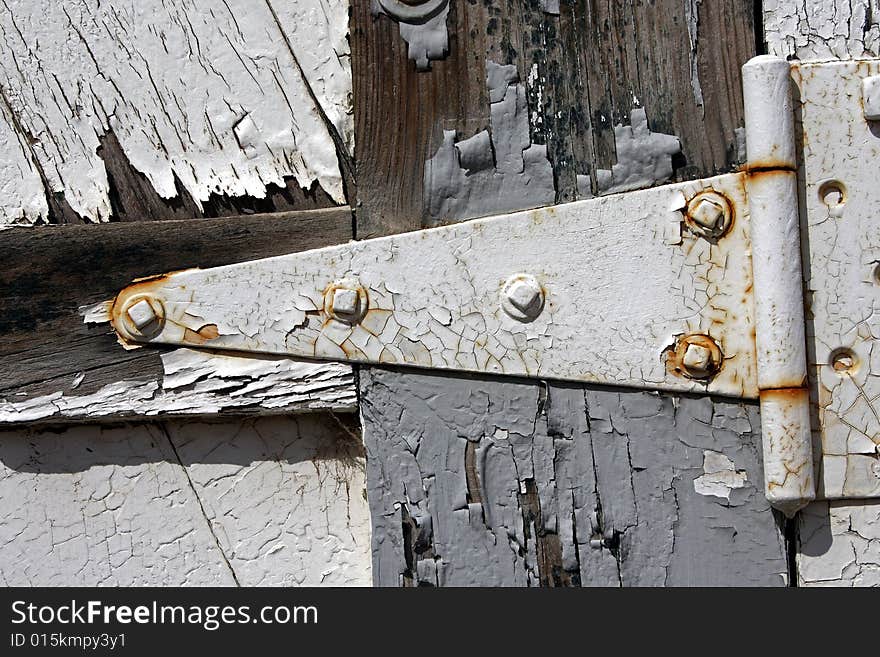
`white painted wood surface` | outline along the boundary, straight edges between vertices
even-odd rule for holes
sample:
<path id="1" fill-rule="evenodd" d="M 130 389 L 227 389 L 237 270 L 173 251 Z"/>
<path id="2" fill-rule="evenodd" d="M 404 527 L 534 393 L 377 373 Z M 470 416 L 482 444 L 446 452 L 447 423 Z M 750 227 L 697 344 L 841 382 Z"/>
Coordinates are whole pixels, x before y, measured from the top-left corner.
<path id="1" fill-rule="evenodd" d="M 164 307 L 164 320 L 138 341 L 297 356 L 564 379 L 665 390 L 698 391 L 755 398 L 756 386 L 747 210 L 741 173 L 557 206 L 217 268 L 189 270 L 134 284 L 118 295 L 111 313 L 116 330 L 131 339 L 126 309 L 148 298 Z M 713 379 L 687 378 L 673 371 L 667 360 L 680 335 L 707 334 L 719 344 L 724 364 Z M 706 240 L 687 229 L 683 210 L 691 199 L 709 189 L 726 197 L 735 217 L 727 234 L 716 240 Z M 532 321 L 521 321 L 505 312 L 505 281 L 519 274 L 532 276 L 544 293 L 543 306 Z M 353 290 L 360 285 L 362 317 L 351 321 L 334 317 L 328 301 L 342 282 Z"/>
<path id="2" fill-rule="evenodd" d="M 287 358 L 253 357 L 180 349 L 161 354 L 164 374 L 160 381 L 120 381 L 107 385 L 88 395 L 77 394 L 74 379 L 70 388 L 33 398 L 0 400 L 0 424 L 60 420 L 118 418 L 122 416 L 205 416 L 238 409 L 252 409 L 264 414 L 327 410 L 336 411 L 354 411 L 357 403 L 352 367 L 342 364 L 295 361 Z"/>
<path id="3" fill-rule="evenodd" d="M 57 430 L 13 430 L 0 432 L 0 579 L 3 585 L 229 585 L 369 585 L 371 581 L 369 513 L 365 496 L 364 457 L 360 441 L 329 413 L 302 416 L 266 418 L 228 423 L 167 422 L 105 427 L 90 425 Z"/>
<path id="4" fill-rule="evenodd" d="M 76 213 L 92 221 L 105 221 L 111 212 L 106 171 L 97 150 L 100 137 L 112 129 L 133 167 L 144 174 L 162 198 L 176 197 L 175 178 L 198 204 L 213 194 L 265 196 L 268 183 L 283 184 L 283 177 L 292 175 L 303 188 L 316 181 L 338 202 L 344 202 L 336 150 L 321 111 L 349 149 L 353 144 L 346 0 L 208 0 L 201 2 L 146 0 L 134 4 L 120 0 L 72 2 L 9 0 L 0 7 L 0 145 L 3 149 L 0 182 L 0 224 L 37 222 L 47 217 L 46 189 L 62 194 Z"/>
<path id="5" fill-rule="evenodd" d="M 801 513 L 799 522 L 798 579 L 801 586 L 879 586 L 880 582 L 877 529 L 880 525 L 880 504 L 873 500 L 816 502 Z M 794 57 L 799 59 L 852 58 L 880 55 L 880 15 L 875 0 L 764 0 L 764 30 L 769 52 L 784 57 Z M 833 107 L 821 101 L 808 107 L 808 111 L 833 111 Z M 870 175 L 873 166 L 862 162 L 863 170 Z M 858 95 L 847 99 L 849 103 L 857 102 Z M 806 193 L 808 206 L 815 202 Z M 858 290 L 863 283 L 855 281 Z"/>

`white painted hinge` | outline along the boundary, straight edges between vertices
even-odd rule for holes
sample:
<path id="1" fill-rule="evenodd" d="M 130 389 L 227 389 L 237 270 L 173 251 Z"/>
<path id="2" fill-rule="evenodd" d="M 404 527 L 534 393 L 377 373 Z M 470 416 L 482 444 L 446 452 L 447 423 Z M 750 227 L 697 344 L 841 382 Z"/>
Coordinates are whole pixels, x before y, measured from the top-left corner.
<path id="1" fill-rule="evenodd" d="M 865 301 L 862 288 L 838 308 L 811 285 L 837 286 L 836 273 L 849 266 L 836 260 L 842 238 L 878 242 L 874 236 L 841 228 L 831 235 L 824 221 L 813 221 L 811 198 L 832 188 L 816 187 L 813 165 L 825 155 L 815 145 L 827 134 L 826 148 L 845 159 L 854 139 L 868 140 L 874 150 L 880 143 L 856 99 L 848 98 L 833 128 L 809 103 L 822 103 L 820 78 L 846 88 L 837 64 L 795 65 L 773 57 L 758 57 L 743 67 L 748 163 L 743 172 L 489 218 L 212 269 L 194 269 L 136 282 L 119 293 L 111 308 L 113 326 L 126 344 L 163 344 L 335 360 L 569 380 L 646 389 L 761 399 L 766 495 L 773 505 L 790 515 L 816 496 L 811 431 L 819 439 L 815 457 L 821 472 L 819 494 L 828 497 L 880 496 L 878 481 L 847 479 L 850 466 L 838 481 L 837 453 L 825 451 L 830 428 L 823 377 L 834 376 L 833 391 L 859 385 L 858 373 L 871 370 L 871 320 L 877 292 Z M 868 176 L 861 153 L 845 172 L 853 177 L 841 191 L 846 218 L 865 229 L 874 220 L 869 208 L 878 186 L 856 184 Z M 857 428 L 875 450 L 869 456 L 876 471 L 879 424 L 876 413 L 869 429 Z M 840 325 L 843 310 L 870 335 L 858 342 Z M 792 105 L 791 76 L 800 83 L 800 102 Z M 796 134 L 804 134 L 800 179 Z M 803 281 L 813 302 L 805 321 Z M 859 424 L 838 408 L 836 414 L 846 426 Z M 819 342 L 838 349 L 832 355 L 816 348 Z M 820 228 L 822 244 L 814 246 L 814 224 Z M 873 257 L 861 246 L 854 259 Z M 802 231 L 807 264 L 801 267 Z M 873 411 L 871 393 L 860 398 Z M 855 203 L 855 193 L 873 197 Z M 821 313 L 828 313 L 829 338 Z M 846 443 L 843 459 L 854 456 Z M 817 293 L 827 305 L 816 307 Z M 879 62 L 863 64 L 874 72 Z M 807 202 L 798 206 L 806 188 Z"/>

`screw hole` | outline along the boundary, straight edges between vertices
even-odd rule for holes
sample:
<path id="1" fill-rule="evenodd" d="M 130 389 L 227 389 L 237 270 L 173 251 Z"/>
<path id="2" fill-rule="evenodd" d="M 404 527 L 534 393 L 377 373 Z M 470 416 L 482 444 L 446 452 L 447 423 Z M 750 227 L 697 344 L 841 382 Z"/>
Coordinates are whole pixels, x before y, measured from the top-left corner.
<path id="1" fill-rule="evenodd" d="M 842 207 L 847 201 L 846 187 L 842 182 L 835 180 L 830 180 L 821 184 L 819 188 L 819 199 L 830 209 L 837 209 Z"/>
<path id="2" fill-rule="evenodd" d="M 851 349 L 845 348 L 841 348 L 836 350 L 830 355 L 829 364 L 835 372 L 841 375 L 850 375 L 855 371 L 858 365 L 858 360 L 856 355 Z"/>

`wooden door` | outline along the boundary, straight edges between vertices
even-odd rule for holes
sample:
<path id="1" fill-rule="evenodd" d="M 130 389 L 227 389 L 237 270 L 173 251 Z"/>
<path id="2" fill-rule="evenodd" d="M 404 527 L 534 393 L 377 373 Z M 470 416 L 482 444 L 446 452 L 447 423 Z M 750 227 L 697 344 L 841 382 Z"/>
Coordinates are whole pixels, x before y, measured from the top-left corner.
<path id="1" fill-rule="evenodd" d="M 816 503 L 791 522 L 772 511 L 762 493 L 760 414 L 755 403 L 555 382 L 293 361 L 187 350 L 123 349 L 100 316 L 100 305 L 132 279 L 190 267 L 208 267 L 733 171 L 744 159 L 740 65 L 762 51 L 796 58 L 876 55 L 879 28 L 869 0 L 749 0 L 355 0 L 144 2 L 138 14 L 125 2 L 10 2 L 0 8 L 0 142 L 5 146 L 0 178 L 0 500 L 0 576 L 8 584 L 315 584 L 560 586 L 861 584 L 876 581 L 876 503 Z"/>

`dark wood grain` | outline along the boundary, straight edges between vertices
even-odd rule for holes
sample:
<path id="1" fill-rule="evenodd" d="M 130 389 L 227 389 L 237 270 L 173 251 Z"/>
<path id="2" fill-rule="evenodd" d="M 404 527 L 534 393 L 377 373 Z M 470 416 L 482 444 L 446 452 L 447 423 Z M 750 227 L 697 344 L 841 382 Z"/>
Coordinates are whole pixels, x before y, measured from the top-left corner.
<path id="1" fill-rule="evenodd" d="M 109 131 L 100 138 L 100 145 L 97 152 L 103 161 L 107 175 L 112 213 L 111 221 L 150 221 L 229 216 L 258 213 L 267 213 L 335 207 L 335 203 L 315 181 L 309 189 L 302 189 L 293 176 L 285 179 L 285 186 L 267 184 L 265 197 L 242 196 L 234 197 L 213 193 L 208 200 L 199 205 L 175 177 L 175 183 L 177 195 L 171 198 L 163 198 L 156 192 L 148 178 L 132 166 L 113 132 Z M 56 212 L 52 214 L 53 223 L 79 223 L 69 218 L 70 212 L 60 215 Z"/>
<path id="2" fill-rule="evenodd" d="M 351 210 L 343 208 L 185 221 L 131 222 L 95 225 L 46 226 L 5 230 L 0 241 L 0 386 L 0 396 L 13 400 L 17 393 L 40 394 L 68 388 L 73 377 L 81 371 L 88 374 L 76 394 L 87 394 L 118 380 L 156 380 L 162 371 L 157 349 L 129 351 L 121 349 L 108 325 L 84 325 L 78 307 L 108 299 L 134 278 L 191 267 L 211 267 L 341 243 L 352 237 Z"/>
<path id="3" fill-rule="evenodd" d="M 543 101 L 539 107 L 537 87 L 529 87 L 529 112 L 540 112 L 541 120 L 532 122 L 532 142 L 547 144 L 556 179 L 557 203 L 575 199 L 577 174 L 594 175 L 596 168 L 610 168 L 615 161 L 613 125 L 628 121 L 634 98 L 646 109 L 651 130 L 679 136 L 683 154 L 675 163 L 678 180 L 725 172 L 737 166 L 735 129 L 743 125 L 739 67 L 755 53 L 754 3 L 736 0 L 697 3 L 699 25 L 694 56 L 704 104 L 698 106 L 692 84 L 691 46 L 684 0 L 563 0 L 560 17 L 542 13 L 538 0 L 451 0 L 448 20 L 449 56 L 431 63 L 430 72 L 417 72 L 392 19 L 370 14 L 371 0 L 354 0 L 350 21 L 354 85 L 358 195 L 358 237 L 363 238 L 418 228 L 424 225 L 423 177 L 425 161 L 438 149 L 443 129 L 455 129 L 464 138 L 488 127 L 489 108 L 485 85 L 485 60 L 516 64 L 522 82 L 536 65 Z"/>

